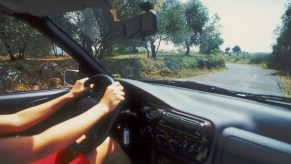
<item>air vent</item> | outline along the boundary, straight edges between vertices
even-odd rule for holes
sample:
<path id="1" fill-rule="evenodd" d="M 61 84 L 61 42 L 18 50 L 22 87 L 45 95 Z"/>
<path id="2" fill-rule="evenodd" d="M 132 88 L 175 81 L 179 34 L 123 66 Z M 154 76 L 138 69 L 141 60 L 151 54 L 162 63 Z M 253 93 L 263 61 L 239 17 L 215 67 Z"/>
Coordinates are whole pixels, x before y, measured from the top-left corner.
<path id="1" fill-rule="evenodd" d="M 168 113 L 166 119 L 168 121 L 173 121 L 178 123 L 181 119 L 181 117 L 171 113 Z"/>
<path id="2" fill-rule="evenodd" d="M 181 118 L 181 117 L 175 114 L 167 112 L 164 112 L 161 120 L 159 121 L 162 123 L 168 126 L 171 126 L 173 128 L 177 128 L 179 129 Z"/>
<path id="3" fill-rule="evenodd" d="M 188 126 L 196 127 L 200 126 L 200 122 L 196 120 L 191 120 L 187 118 L 182 118 L 181 123 L 182 124 Z"/>

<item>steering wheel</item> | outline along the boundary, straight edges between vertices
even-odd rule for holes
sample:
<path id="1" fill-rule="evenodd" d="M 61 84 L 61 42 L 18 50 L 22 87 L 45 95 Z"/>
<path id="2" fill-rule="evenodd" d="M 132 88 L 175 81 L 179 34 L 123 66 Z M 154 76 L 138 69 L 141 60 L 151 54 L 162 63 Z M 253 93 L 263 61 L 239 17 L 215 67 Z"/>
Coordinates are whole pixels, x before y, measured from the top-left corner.
<path id="1" fill-rule="evenodd" d="M 118 105 L 115 110 L 111 112 L 101 119 L 85 134 L 86 138 L 79 143 L 75 142 L 70 145 L 78 152 L 86 152 L 96 148 L 98 146 L 108 137 L 110 131 L 118 116 L 120 112 L 120 106 Z M 95 85 L 94 91 L 91 91 L 91 95 L 90 93 L 84 98 L 80 101 L 75 109 L 71 111 L 71 116 L 73 115 L 80 114 L 89 109 L 93 106 L 97 104 L 102 97 L 107 87 L 107 86 L 111 85 L 114 81 L 111 77 L 103 74 L 99 74 L 101 75 L 96 75 L 90 78 L 86 81 L 84 85 L 85 87 L 89 87 L 90 83 Z M 96 97 L 96 93 L 97 95 L 97 100 Z M 98 90 L 98 92 L 95 91 Z"/>

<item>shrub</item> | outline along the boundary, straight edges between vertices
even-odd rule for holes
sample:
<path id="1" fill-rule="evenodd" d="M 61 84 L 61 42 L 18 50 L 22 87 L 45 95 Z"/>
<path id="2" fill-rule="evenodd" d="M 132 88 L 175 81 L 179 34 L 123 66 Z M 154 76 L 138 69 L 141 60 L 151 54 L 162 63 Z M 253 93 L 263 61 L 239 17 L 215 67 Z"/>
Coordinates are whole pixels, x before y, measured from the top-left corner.
<path id="1" fill-rule="evenodd" d="M 111 59 L 105 62 L 100 63 L 105 66 L 111 74 L 117 75 L 118 77 L 138 79 L 142 78 L 149 79 L 167 79 L 185 77 L 186 75 L 179 75 L 186 70 L 208 69 L 225 68 L 225 63 L 223 57 L 220 55 L 209 55 L 205 56 L 205 55 L 196 56 L 174 55 L 167 55 L 161 56 L 155 60 L 150 58 L 142 57 L 131 58 L 121 59 L 117 59 L 118 63 Z M 191 74 L 187 75 L 191 76 Z"/>
<path id="2" fill-rule="evenodd" d="M 267 64 L 269 60 L 270 57 L 266 55 L 253 55 L 255 56 L 251 56 L 249 60 L 249 63 L 252 64 Z"/>

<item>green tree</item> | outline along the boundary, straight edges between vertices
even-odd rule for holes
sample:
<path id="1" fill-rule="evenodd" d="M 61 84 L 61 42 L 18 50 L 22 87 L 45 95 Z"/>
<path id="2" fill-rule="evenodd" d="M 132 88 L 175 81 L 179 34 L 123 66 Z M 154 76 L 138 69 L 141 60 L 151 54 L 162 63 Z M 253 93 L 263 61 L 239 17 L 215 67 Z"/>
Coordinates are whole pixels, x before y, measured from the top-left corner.
<path id="1" fill-rule="evenodd" d="M 167 0 L 166 2 L 160 3 L 156 10 L 159 17 L 158 26 L 158 31 L 156 35 L 146 38 L 147 43 L 146 48 L 150 47 L 153 59 L 154 58 L 156 58 L 160 45 L 161 41 L 170 41 L 174 43 L 176 45 L 181 45 L 185 39 L 185 38 L 187 34 L 187 30 L 185 24 L 185 18 L 183 17 L 184 13 L 184 8 L 182 4 L 177 0 Z"/>
<path id="2" fill-rule="evenodd" d="M 200 53 L 206 54 L 210 54 L 212 50 L 219 49 L 219 46 L 223 44 L 224 41 L 223 40 L 220 35 L 221 35 L 221 32 L 220 17 L 216 14 L 212 16 L 210 20 L 207 24 L 203 30 L 202 34 L 199 49 L 200 47 Z"/>
<path id="3" fill-rule="evenodd" d="M 10 60 L 14 60 L 17 58 L 23 59 L 26 53 L 32 56 L 35 56 L 46 55 L 50 52 L 51 48 L 51 46 L 50 42 L 37 31 L 33 29 L 28 25 L 23 22 L 5 14 L 0 12 L 0 40 L 1 44 L 4 48 L 4 52 L 10 56 Z"/>
<path id="4" fill-rule="evenodd" d="M 234 53 L 238 53 L 242 51 L 241 50 L 240 46 L 236 45 L 232 48 L 232 50 Z"/>
<path id="5" fill-rule="evenodd" d="M 280 29 L 278 31 L 278 36 L 276 41 L 277 41 L 273 46 L 273 50 L 270 63 L 269 66 L 273 68 L 278 69 L 286 70 L 290 72 L 291 72 L 291 39 L 290 41 L 291 35 L 291 3 L 290 1 L 287 5 L 287 8 L 284 14 L 281 19 L 282 19 L 282 25 Z"/>
<path id="6" fill-rule="evenodd" d="M 190 30 L 191 33 L 187 38 L 185 42 L 186 51 L 185 55 L 189 55 L 190 50 L 190 46 L 194 44 L 194 45 L 198 45 L 200 42 L 200 41 L 204 26 L 205 26 L 209 19 L 208 16 L 208 12 L 206 8 L 201 2 L 200 0 L 192 0 L 187 2 L 185 6 L 185 13 L 186 23 L 188 27 L 191 31 Z"/>
<path id="7" fill-rule="evenodd" d="M 0 23 L 1 21 L 0 28 L 0 39 L 2 47 L 3 47 L 4 53 L 7 53 L 9 55 L 10 59 L 11 60 L 15 60 L 15 59 L 14 55 L 15 51 L 12 46 L 11 43 L 12 39 L 13 41 L 14 36 L 11 35 L 13 34 L 11 30 L 9 30 L 13 27 L 13 23 L 14 19 L 1 12 L 0 13 Z"/>

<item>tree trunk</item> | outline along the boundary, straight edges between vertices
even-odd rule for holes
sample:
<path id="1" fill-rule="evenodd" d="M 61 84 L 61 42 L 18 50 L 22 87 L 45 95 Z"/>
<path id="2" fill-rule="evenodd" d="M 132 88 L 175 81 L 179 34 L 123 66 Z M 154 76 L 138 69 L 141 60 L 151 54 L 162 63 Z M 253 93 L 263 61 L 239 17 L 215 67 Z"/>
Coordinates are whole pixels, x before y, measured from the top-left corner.
<path id="1" fill-rule="evenodd" d="M 26 46 L 26 43 L 22 43 L 24 44 L 20 46 L 18 57 L 20 59 L 24 59 L 24 55 Z"/>
<path id="2" fill-rule="evenodd" d="M 101 60 L 102 59 L 105 52 L 105 48 L 102 46 L 100 49 L 98 59 Z"/>
<path id="3" fill-rule="evenodd" d="M 186 41 L 186 50 L 185 55 L 188 56 L 190 55 L 190 46 L 188 41 Z"/>
<path id="4" fill-rule="evenodd" d="M 156 50 L 155 54 L 157 54 L 159 49 L 162 37 L 159 38 L 158 46 Z"/>
<path id="5" fill-rule="evenodd" d="M 188 56 L 190 55 L 190 47 L 188 46 L 186 47 L 186 51 L 185 55 Z"/>
<path id="6" fill-rule="evenodd" d="M 4 42 L 3 43 L 10 57 L 10 60 L 13 61 L 16 59 L 14 56 L 12 51 L 11 48 L 8 43 Z"/>
<path id="7" fill-rule="evenodd" d="M 7 41 L 5 36 L 7 35 L 1 30 L 0 31 L 1 38 L 0 39 L 1 39 L 4 46 L 9 55 L 11 61 L 14 61 L 16 58 L 14 56 L 10 46 L 9 45 Z"/>
<path id="8" fill-rule="evenodd" d="M 145 46 L 147 53 L 148 58 L 150 58 L 150 54 L 147 43 Z"/>
<path id="9" fill-rule="evenodd" d="M 154 43 L 151 43 L 151 48 L 152 58 L 156 59 L 156 47 L 155 49 L 156 45 L 155 47 Z"/>

